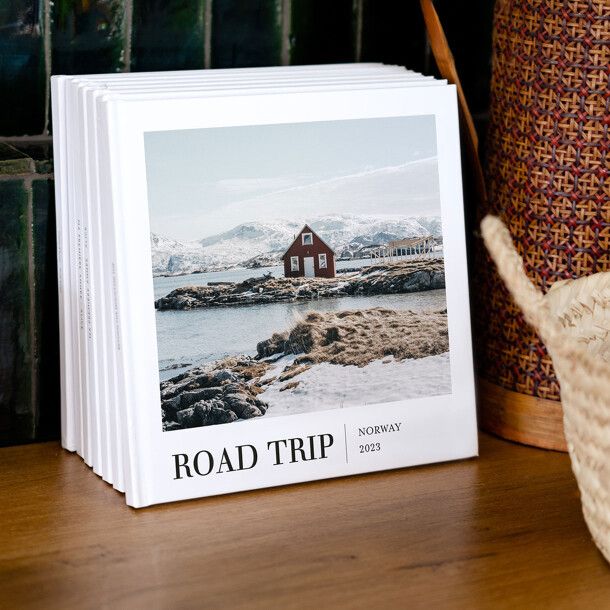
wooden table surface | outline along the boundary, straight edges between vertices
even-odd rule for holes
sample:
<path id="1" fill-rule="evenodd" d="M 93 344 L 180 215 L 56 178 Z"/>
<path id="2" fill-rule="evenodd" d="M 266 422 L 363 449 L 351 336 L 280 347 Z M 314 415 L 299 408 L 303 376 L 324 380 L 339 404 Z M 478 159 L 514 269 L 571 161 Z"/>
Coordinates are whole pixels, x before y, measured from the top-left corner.
<path id="1" fill-rule="evenodd" d="M 479 459 L 332 480 L 134 510 L 124 504 L 123 497 L 100 480 L 77 458 L 52 443 L 0 449 L 0 605 L 12 608 L 82 608 L 86 607 L 137 608 L 391 608 L 610 608 L 610 569 L 591 541 L 581 515 L 577 490 L 566 455 L 523 447 L 482 435 Z"/>

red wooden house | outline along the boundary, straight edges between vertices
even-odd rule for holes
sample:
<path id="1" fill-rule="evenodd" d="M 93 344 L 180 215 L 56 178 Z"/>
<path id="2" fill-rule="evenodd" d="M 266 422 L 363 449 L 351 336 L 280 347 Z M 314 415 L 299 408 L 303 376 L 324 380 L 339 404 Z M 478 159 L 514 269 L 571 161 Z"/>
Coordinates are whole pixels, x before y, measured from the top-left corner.
<path id="1" fill-rule="evenodd" d="M 305 225 L 301 231 L 297 234 L 294 240 L 282 257 L 285 277 L 320 277 L 331 278 L 335 277 L 335 251 L 319 237 L 309 226 Z"/>

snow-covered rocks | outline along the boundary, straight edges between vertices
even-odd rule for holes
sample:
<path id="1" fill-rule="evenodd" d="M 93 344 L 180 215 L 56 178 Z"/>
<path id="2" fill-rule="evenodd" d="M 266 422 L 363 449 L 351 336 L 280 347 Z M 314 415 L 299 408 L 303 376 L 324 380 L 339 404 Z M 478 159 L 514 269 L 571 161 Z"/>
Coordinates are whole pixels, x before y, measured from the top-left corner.
<path id="1" fill-rule="evenodd" d="M 166 296 L 155 301 L 155 307 L 160 310 L 182 310 L 198 308 L 238 305 L 253 305 L 276 302 L 292 302 L 326 298 L 333 298 L 350 295 L 370 295 L 406 293 L 444 288 L 445 284 L 444 266 L 442 260 L 433 258 L 390 264 L 378 264 L 335 278 L 276 278 L 266 275 L 251 278 L 239 283 L 227 283 L 203 286 L 188 286 L 176 289 Z"/>
<path id="2" fill-rule="evenodd" d="M 164 430 L 173 430 L 225 423 L 262 416 L 266 411 L 268 404 L 257 396 L 263 391 L 255 380 L 261 377 L 269 366 L 246 356 L 224 359 L 212 366 L 195 368 L 162 383 L 161 388 L 162 421 Z"/>
<path id="3" fill-rule="evenodd" d="M 224 359 L 207 366 L 194 368 L 161 384 L 163 429 L 170 430 L 224 423 L 263 416 L 267 412 L 274 415 L 391 401 L 422 396 L 443 394 L 451 391 L 446 310 L 425 312 L 399 311 L 377 308 L 359 310 L 308 314 L 285 333 L 277 333 L 257 345 L 258 357 L 237 356 Z"/>
<path id="4" fill-rule="evenodd" d="M 269 384 L 260 398 L 270 404 L 265 417 L 281 416 L 308 412 L 318 410 L 370 405 L 451 393 L 451 377 L 449 351 L 441 354 L 417 359 L 398 360 L 393 357 L 374 360 L 362 367 L 351 365 L 344 366 L 322 363 L 310 367 L 298 374 L 287 384 L 277 382 Z M 273 365 L 269 375 L 285 367 L 288 360 L 283 358 Z"/>

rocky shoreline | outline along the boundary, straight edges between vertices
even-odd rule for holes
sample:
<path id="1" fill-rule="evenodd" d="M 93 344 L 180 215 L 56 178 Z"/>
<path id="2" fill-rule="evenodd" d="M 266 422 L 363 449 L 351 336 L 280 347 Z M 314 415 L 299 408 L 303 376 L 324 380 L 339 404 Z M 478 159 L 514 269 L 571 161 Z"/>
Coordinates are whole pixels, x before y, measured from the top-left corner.
<path id="1" fill-rule="evenodd" d="M 257 355 L 230 357 L 214 363 L 194 368 L 160 384 L 163 429 L 167 431 L 225 423 L 264 416 L 269 406 L 264 392 L 273 385 L 281 392 L 291 392 L 300 386 L 299 376 L 318 364 L 325 363 L 343 366 L 363 367 L 374 361 L 388 359 L 402 360 L 423 358 L 448 352 L 447 310 L 426 312 L 398 311 L 381 308 L 323 313 L 312 311 L 288 331 L 276 334 L 257 345 Z"/>
<path id="2" fill-rule="evenodd" d="M 225 423 L 264 415 L 268 405 L 257 397 L 263 390 L 258 381 L 266 371 L 269 365 L 247 356 L 228 358 L 212 365 L 196 367 L 160 384 L 163 429 L 167 431 Z"/>
<path id="3" fill-rule="evenodd" d="M 280 302 L 290 302 L 355 295 L 361 296 L 370 295 L 408 293 L 445 288 L 444 266 L 442 259 L 426 259 L 392 264 L 378 264 L 363 268 L 356 272 L 344 273 L 334 278 L 276 278 L 266 275 L 250 278 L 242 282 L 236 283 L 209 284 L 204 286 L 186 286 L 174 290 L 166 296 L 154 301 L 157 310 L 185 310 L 197 308 L 218 307 L 237 305 L 251 305 Z"/>

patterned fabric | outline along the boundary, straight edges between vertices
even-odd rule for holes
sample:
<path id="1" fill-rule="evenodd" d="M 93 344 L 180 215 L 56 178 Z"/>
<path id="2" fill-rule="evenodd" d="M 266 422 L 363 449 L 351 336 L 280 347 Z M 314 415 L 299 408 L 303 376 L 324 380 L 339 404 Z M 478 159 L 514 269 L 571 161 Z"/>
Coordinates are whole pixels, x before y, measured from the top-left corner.
<path id="1" fill-rule="evenodd" d="M 499 215 L 509 228 L 530 279 L 546 293 L 555 281 L 610 270 L 610 187 L 608 150 L 610 146 L 610 3 L 606 0 L 497 0 L 495 16 L 491 111 L 487 155 L 488 204 L 482 206 L 481 217 L 488 211 Z M 527 325 L 508 295 L 481 244 L 475 256 L 475 295 L 479 295 L 477 329 L 477 348 L 480 373 L 483 377 L 508 389 L 548 399 L 559 400 L 559 387 L 549 356 L 534 331 Z"/>

